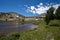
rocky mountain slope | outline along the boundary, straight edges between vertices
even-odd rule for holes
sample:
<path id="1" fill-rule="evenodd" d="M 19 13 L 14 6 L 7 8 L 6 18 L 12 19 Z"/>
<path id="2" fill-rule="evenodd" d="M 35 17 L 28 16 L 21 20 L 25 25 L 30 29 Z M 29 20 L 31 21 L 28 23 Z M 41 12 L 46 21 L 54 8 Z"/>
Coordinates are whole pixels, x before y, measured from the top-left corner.
<path id="1" fill-rule="evenodd" d="M 19 20 L 24 19 L 24 16 L 15 12 L 0 12 L 0 20 L 14 20 L 21 19 Z"/>

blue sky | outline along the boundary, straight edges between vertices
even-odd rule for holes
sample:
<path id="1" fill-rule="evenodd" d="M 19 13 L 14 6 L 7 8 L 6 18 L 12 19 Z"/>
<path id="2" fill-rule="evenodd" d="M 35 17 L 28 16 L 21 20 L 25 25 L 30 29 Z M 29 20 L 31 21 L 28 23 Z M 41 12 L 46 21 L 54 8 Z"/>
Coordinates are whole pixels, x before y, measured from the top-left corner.
<path id="1" fill-rule="evenodd" d="M 54 6 L 55 7 L 59 5 L 60 5 L 60 0 L 0 0 L 0 12 L 16 12 L 25 16 L 33 16 L 46 12 L 46 8 L 48 11 L 49 7 L 51 6 Z M 47 8 L 48 8 L 48 9 L 47 9 Z"/>

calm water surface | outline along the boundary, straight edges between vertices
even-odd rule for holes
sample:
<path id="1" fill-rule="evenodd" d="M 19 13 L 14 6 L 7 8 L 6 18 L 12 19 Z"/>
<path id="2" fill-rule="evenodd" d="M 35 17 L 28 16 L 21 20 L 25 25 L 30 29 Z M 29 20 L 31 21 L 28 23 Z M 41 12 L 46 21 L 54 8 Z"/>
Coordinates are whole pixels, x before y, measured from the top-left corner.
<path id="1" fill-rule="evenodd" d="M 6 23 L 0 23 L 0 34 L 5 34 L 13 32 L 17 32 L 26 31 L 32 30 L 38 27 L 38 25 L 35 25 L 31 23 L 20 24 L 14 23 L 4 22 Z"/>

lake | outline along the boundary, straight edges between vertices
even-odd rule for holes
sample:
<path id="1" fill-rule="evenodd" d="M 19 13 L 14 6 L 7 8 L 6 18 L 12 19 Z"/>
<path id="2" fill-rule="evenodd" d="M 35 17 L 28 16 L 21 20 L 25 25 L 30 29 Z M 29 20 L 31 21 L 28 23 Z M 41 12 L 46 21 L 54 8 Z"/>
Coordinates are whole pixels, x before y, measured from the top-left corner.
<path id="1" fill-rule="evenodd" d="M 16 23 L 4 22 L 5 23 L 0 23 L 0 34 L 7 34 L 12 32 L 16 32 L 27 31 L 32 30 L 38 27 L 38 25 L 35 25 L 29 22 L 28 23 L 20 24 Z"/>

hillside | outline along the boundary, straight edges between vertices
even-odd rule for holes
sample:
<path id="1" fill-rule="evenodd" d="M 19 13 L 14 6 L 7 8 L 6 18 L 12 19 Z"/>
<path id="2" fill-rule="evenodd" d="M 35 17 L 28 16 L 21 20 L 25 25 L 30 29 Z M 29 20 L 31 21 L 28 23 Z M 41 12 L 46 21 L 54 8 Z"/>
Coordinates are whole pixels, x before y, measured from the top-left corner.
<path id="1" fill-rule="evenodd" d="M 24 16 L 15 12 L 0 12 L 0 20 L 9 20 L 7 21 L 12 20 L 23 19 L 24 17 Z"/>

